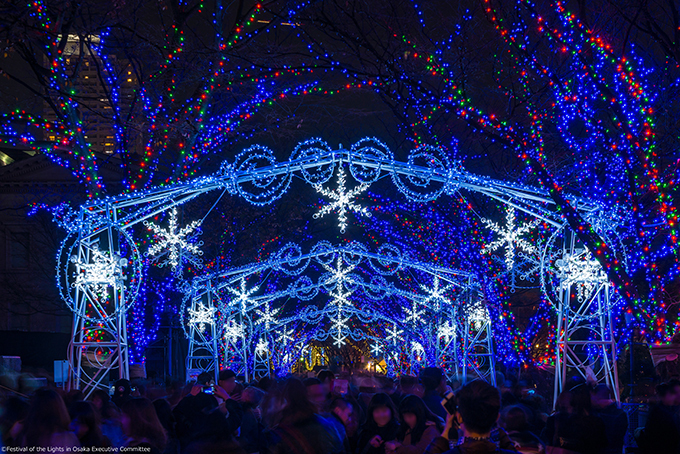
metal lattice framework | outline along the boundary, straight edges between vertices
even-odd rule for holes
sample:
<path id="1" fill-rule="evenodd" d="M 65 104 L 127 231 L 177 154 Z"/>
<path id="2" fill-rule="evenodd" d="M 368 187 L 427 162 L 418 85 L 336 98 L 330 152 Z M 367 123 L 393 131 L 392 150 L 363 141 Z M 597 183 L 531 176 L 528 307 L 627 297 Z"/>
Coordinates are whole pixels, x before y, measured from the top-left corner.
<path id="1" fill-rule="evenodd" d="M 298 245 L 290 243 L 264 261 L 195 278 L 181 311 L 190 343 L 188 376 L 199 370 L 214 369 L 216 364 L 228 364 L 247 377 L 269 374 L 271 370 L 286 372 L 302 351 L 301 347 L 312 340 L 332 340 L 335 345 L 343 345 L 349 338 L 356 341 L 366 339 L 379 349 L 386 361 L 389 370 L 396 372 L 415 371 L 422 365 L 443 365 L 451 375 L 468 374 L 493 379 L 492 330 L 481 287 L 472 273 L 434 266 L 414 260 L 392 245 L 383 245 L 374 253 L 358 242 L 337 246 L 321 241 L 304 254 Z M 201 326 L 200 321 L 191 317 L 199 311 L 208 311 L 218 314 L 209 330 Z M 277 345 L 277 357 L 264 356 L 262 345 Z M 404 354 L 411 360 L 405 363 L 394 360 Z M 294 339 L 290 335 L 291 330 L 302 335 Z M 351 328 L 350 321 L 356 321 L 360 328 Z M 488 357 L 482 362 L 480 354 Z M 477 311 L 468 311 L 474 305 Z"/>
<path id="2" fill-rule="evenodd" d="M 101 384 L 104 376 L 116 368 L 120 377 L 127 377 L 127 337 L 125 331 L 125 312 L 134 301 L 141 279 L 141 258 L 130 235 L 134 226 L 209 192 L 216 191 L 240 197 L 256 205 L 269 204 L 282 197 L 296 176 L 333 200 L 331 207 L 320 211 L 319 216 L 337 212 L 342 223 L 348 210 L 363 215 L 350 198 L 380 179 L 389 177 L 401 194 L 411 201 L 424 202 L 466 191 L 480 193 L 544 222 L 556 230 L 566 230 L 566 222 L 545 190 L 471 174 L 458 163 L 452 163 L 439 148 L 425 146 L 414 149 L 403 162 L 395 159 L 388 147 L 375 139 L 363 139 L 348 149 L 334 150 L 323 141 L 316 139 L 298 144 L 288 161 L 278 162 L 271 150 L 261 146 L 253 146 L 237 156 L 233 163 L 224 162 L 216 174 L 177 184 L 96 200 L 83 204 L 67 225 L 70 233 L 62 245 L 58 267 L 58 280 L 63 298 L 74 312 L 73 342 L 70 355 L 71 385 L 90 391 Z M 616 227 L 615 217 L 597 202 L 569 195 L 568 200 L 589 222 L 613 233 Z M 600 292 L 605 301 L 587 306 L 589 317 L 571 318 L 569 323 L 597 325 L 599 331 L 608 330 L 607 339 L 612 339 L 609 310 L 612 291 Z M 218 345 L 205 340 L 219 338 L 215 325 L 200 324 L 193 345 L 213 348 L 202 354 L 194 347 L 192 361 L 213 358 Z M 259 357 L 261 362 L 273 362 L 280 368 L 290 365 L 293 357 L 303 346 L 291 348 L 279 359 L 267 339 L 258 339 L 255 357 Z M 582 368 L 583 355 L 598 355 L 609 364 L 601 373 L 613 375 L 613 357 L 587 349 L 577 354 L 578 360 L 564 354 L 555 386 L 561 386 L 568 367 Z M 334 191 L 324 187 L 337 172 L 339 181 L 346 167 L 358 186 L 348 192 L 342 184 Z M 493 358 L 493 341 L 489 338 L 472 338 L 461 347 L 465 352 L 466 345 L 487 345 L 486 356 L 479 356 L 479 361 Z M 207 320 L 201 310 L 212 310 L 209 297 L 198 307 L 198 299 L 191 297 L 191 308 L 196 319 Z M 560 314 L 569 313 L 578 299 L 566 291 L 567 296 L 557 299 Z M 321 315 L 300 313 L 297 319 L 308 324 L 329 316 L 325 310 Z M 409 355 L 422 351 L 428 356 L 430 350 L 421 345 L 409 345 Z M 239 346 L 239 326 L 233 325 L 227 333 Z M 351 315 L 364 322 L 373 320 L 374 315 L 362 312 Z M 334 308 L 343 297 L 341 292 L 335 296 L 328 292 Z M 182 251 L 176 249 L 171 253 L 173 267 L 177 257 L 183 257 Z M 450 325 L 441 329 L 444 334 L 456 329 Z M 443 271 L 432 278 L 445 279 L 447 274 Z M 100 330 L 99 337 L 93 341 L 92 330 Z M 312 336 L 332 336 L 332 330 L 321 333 Z M 178 240 L 172 246 L 182 249 L 182 243 Z M 224 317 L 216 305 L 216 317 Z M 394 319 L 394 331 L 402 329 Z M 102 342 L 102 336 L 110 338 L 110 343 Z M 568 335 L 563 341 L 564 345 L 570 342 Z M 345 316 L 336 314 L 338 322 Z M 261 366 L 253 365 L 253 373 Z M 454 336 L 443 336 L 451 341 Z"/>

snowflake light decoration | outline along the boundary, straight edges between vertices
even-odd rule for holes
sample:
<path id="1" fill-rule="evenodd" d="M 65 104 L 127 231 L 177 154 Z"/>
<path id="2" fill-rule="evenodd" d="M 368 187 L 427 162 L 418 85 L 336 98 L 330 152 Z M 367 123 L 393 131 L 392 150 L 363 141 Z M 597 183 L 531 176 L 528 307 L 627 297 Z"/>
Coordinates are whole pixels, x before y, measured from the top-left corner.
<path id="1" fill-rule="evenodd" d="M 411 308 L 404 308 L 404 311 L 407 315 L 404 320 L 413 324 L 413 325 L 417 325 L 419 323 L 424 323 L 423 317 L 421 316 L 425 314 L 425 310 L 419 309 L 419 305 L 417 301 L 413 300 Z"/>
<path id="2" fill-rule="evenodd" d="M 293 341 L 294 340 L 293 336 L 294 332 L 293 328 L 289 329 L 284 326 L 281 330 L 280 329 L 279 335 L 276 340 L 284 347 L 288 345 L 288 343 Z"/>
<path id="3" fill-rule="evenodd" d="M 71 286 L 89 286 L 97 293 L 102 293 L 107 286 L 112 286 L 123 278 L 122 268 L 128 265 L 127 260 L 109 252 L 104 252 L 100 251 L 98 245 L 94 244 L 90 249 L 90 261 L 85 261 L 81 260 L 76 256 L 71 256 L 71 262 L 76 265 L 75 281 Z"/>
<path id="4" fill-rule="evenodd" d="M 507 270 L 511 270 L 514 266 L 516 249 L 520 248 L 529 253 L 536 253 L 535 246 L 522 237 L 525 235 L 539 224 L 538 219 L 522 225 L 516 225 L 515 207 L 509 207 L 506 212 L 506 224 L 503 228 L 495 222 L 487 219 L 482 219 L 482 222 L 490 229 L 497 234 L 498 238 L 485 246 L 483 250 L 489 253 L 497 250 L 501 247 L 505 249 L 505 262 Z"/>
<path id="5" fill-rule="evenodd" d="M 435 276 L 431 288 L 421 284 L 420 287 L 425 294 L 421 303 L 426 306 L 432 306 L 432 309 L 439 310 L 441 306 L 439 305 L 446 305 L 450 304 L 450 300 L 444 295 L 452 288 L 452 284 L 448 284 L 440 288 L 440 281 L 439 276 Z"/>
<path id="6" fill-rule="evenodd" d="M 333 201 L 329 204 L 324 206 L 312 216 L 316 219 L 323 218 L 326 214 L 337 211 L 338 215 L 339 226 L 341 233 L 345 233 L 347 225 L 347 211 L 353 211 L 357 214 L 363 215 L 370 218 L 372 215 L 366 208 L 353 201 L 355 197 L 368 189 L 369 185 L 365 183 L 362 183 L 351 190 L 347 191 L 346 186 L 346 175 L 342 163 L 339 167 L 337 184 L 338 184 L 337 190 L 332 190 L 324 188 L 320 185 L 314 185 L 314 189 L 319 193 L 325 197 Z"/>
<path id="7" fill-rule="evenodd" d="M 562 290 L 568 290 L 572 285 L 578 287 L 577 296 L 580 301 L 584 301 L 598 285 L 605 284 L 608 280 L 606 274 L 598 261 L 593 258 L 591 252 L 586 249 L 576 249 L 574 253 L 560 259 L 556 260 L 555 265 L 557 269 L 557 276 L 560 281 L 559 288 Z"/>
<path id="8" fill-rule="evenodd" d="M 154 223 L 148 221 L 144 221 L 144 225 L 150 230 L 158 241 L 151 245 L 147 252 L 147 256 L 154 256 L 156 261 L 165 256 L 166 258 L 158 263 L 159 268 L 168 265 L 172 268 L 173 272 L 177 271 L 182 262 L 187 262 L 191 263 L 198 268 L 202 268 L 202 260 L 198 257 L 204 254 L 199 248 L 203 243 L 192 241 L 195 237 L 201 231 L 196 229 L 201 225 L 201 221 L 194 221 L 178 231 L 177 228 L 177 208 L 173 207 L 167 229 L 162 228 Z"/>
<path id="9" fill-rule="evenodd" d="M 190 308 L 188 311 L 190 316 L 189 321 L 190 325 L 198 326 L 198 330 L 205 333 L 206 325 L 213 325 L 215 321 L 215 317 L 216 307 L 207 307 L 200 303 L 199 304 L 199 308 L 195 310 Z"/>
<path id="10" fill-rule="evenodd" d="M 541 266 L 541 260 L 537 253 L 531 253 L 520 251 L 515 257 L 514 265 L 512 269 L 507 269 L 499 273 L 501 276 L 505 276 L 505 278 L 510 287 L 510 292 L 515 293 L 518 288 L 531 288 L 537 279 Z M 493 260 L 500 265 L 505 266 L 505 259 L 494 255 Z"/>
<path id="11" fill-rule="evenodd" d="M 401 340 L 400 336 L 403 334 L 403 330 L 397 328 L 396 323 L 393 323 L 393 326 L 390 330 L 389 327 L 386 331 L 387 334 L 386 339 L 387 342 L 392 342 L 393 346 L 396 346 L 397 342 Z"/>
<path id="12" fill-rule="evenodd" d="M 261 337 L 256 345 L 255 350 L 257 354 L 262 355 L 268 351 L 269 349 L 269 345 L 268 341 Z"/>
<path id="13" fill-rule="evenodd" d="M 256 314 L 261 317 L 254 323 L 257 325 L 264 324 L 265 331 L 269 331 L 272 324 L 276 324 L 276 319 L 274 318 L 279 312 L 281 308 L 277 308 L 272 311 L 270 305 L 268 302 L 264 304 L 264 310 L 256 309 Z"/>
<path id="14" fill-rule="evenodd" d="M 382 354 L 383 348 L 381 344 L 377 342 L 374 342 L 370 347 L 370 351 L 373 356 L 376 357 L 380 356 Z"/>
<path id="15" fill-rule="evenodd" d="M 229 319 L 224 325 L 224 337 L 227 342 L 232 343 L 236 343 L 240 339 L 244 338 L 244 329 L 242 324 L 238 323 L 233 319 Z"/>
<path id="16" fill-rule="evenodd" d="M 230 287 L 225 287 L 231 294 L 235 296 L 230 302 L 229 306 L 238 310 L 243 314 L 245 314 L 248 304 L 252 302 L 251 295 L 259 290 L 259 286 L 255 286 L 251 289 L 247 289 L 247 284 L 245 278 L 241 278 L 239 287 L 235 289 Z"/>
<path id="17" fill-rule="evenodd" d="M 450 320 L 446 320 L 443 324 L 439 326 L 437 332 L 437 336 L 444 339 L 445 343 L 450 343 L 451 339 L 456 338 L 457 334 L 457 330 L 455 322 L 453 324 Z"/>
<path id="18" fill-rule="evenodd" d="M 421 360 L 425 353 L 425 350 L 422 344 L 418 342 L 412 340 L 411 345 L 411 349 L 412 353 L 416 358 L 417 360 Z"/>
<path id="19" fill-rule="evenodd" d="M 474 329 L 479 330 L 486 324 L 490 322 L 490 318 L 488 309 L 485 304 L 481 301 L 477 301 L 477 302 L 470 304 L 466 307 L 466 314 Z"/>
<path id="20" fill-rule="evenodd" d="M 338 348 L 346 344 L 345 338 L 347 337 L 345 333 L 347 328 L 346 322 L 349 321 L 350 317 L 343 317 L 343 312 L 340 310 L 338 310 L 334 318 L 331 319 L 332 324 L 331 331 L 331 337 L 334 339 L 333 344 Z"/>
<path id="21" fill-rule="evenodd" d="M 329 277 L 324 284 L 329 286 L 335 283 L 335 288 L 328 294 L 333 298 L 329 304 L 334 306 L 341 307 L 352 304 L 348 299 L 352 294 L 353 292 L 347 288 L 347 284 L 355 283 L 353 279 L 349 274 L 356 268 L 357 264 L 343 267 L 343 262 L 340 255 L 336 258 L 336 263 L 334 268 L 324 264 L 323 267 L 331 273 Z"/>

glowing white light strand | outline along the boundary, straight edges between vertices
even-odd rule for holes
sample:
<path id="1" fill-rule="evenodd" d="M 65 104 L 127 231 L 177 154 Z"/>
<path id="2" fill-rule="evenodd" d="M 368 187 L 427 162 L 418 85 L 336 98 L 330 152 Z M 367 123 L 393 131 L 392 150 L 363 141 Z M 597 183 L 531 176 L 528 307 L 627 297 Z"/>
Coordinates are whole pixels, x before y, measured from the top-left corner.
<path id="1" fill-rule="evenodd" d="M 514 267 L 515 261 L 515 252 L 518 247 L 529 253 L 535 253 L 536 249 L 534 245 L 522 237 L 538 225 L 539 221 L 535 220 L 517 227 L 516 223 L 515 208 L 510 206 L 506 211 L 506 223 L 504 227 L 499 226 L 496 222 L 483 218 L 482 221 L 489 229 L 496 233 L 499 238 L 483 247 L 485 252 L 490 253 L 497 250 L 501 247 L 505 249 L 505 261 L 506 267 L 509 271 Z"/>
<path id="2" fill-rule="evenodd" d="M 195 230 L 201 225 L 201 221 L 194 221 L 177 232 L 177 209 L 173 206 L 170 217 L 167 230 L 154 223 L 149 221 L 144 221 L 144 225 L 153 233 L 157 241 L 148 248 L 147 256 L 155 256 L 155 260 L 159 260 L 163 255 L 168 257 L 164 260 L 159 262 L 158 266 L 162 267 L 169 264 L 175 272 L 184 260 L 193 264 L 198 268 L 202 268 L 202 260 L 198 257 L 204 254 L 199 248 L 203 243 L 189 241 L 200 232 Z"/>
<path id="3" fill-rule="evenodd" d="M 362 183 L 351 190 L 347 191 L 346 186 L 346 175 L 343 167 L 341 163 L 338 172 L 338 178 L 337 182 L 338 186 L 336 190 L 332 190 L 324 188 L 320 185 L 313 186 L 316 191 L 325 197 L 333 201 L 323 207 L 312 216 L 316 219 L 323 218 L 326 214 L 337 211 L 338 215 L 339 226 L 341 233 L 345 233 L 347 225 L 347 211 L 352 211 L 370 218 L 372 215 L 366 208 L 356 203 L 352 200 L 358 195 L 367 190 L 369 186 L 367 183 Z"/>

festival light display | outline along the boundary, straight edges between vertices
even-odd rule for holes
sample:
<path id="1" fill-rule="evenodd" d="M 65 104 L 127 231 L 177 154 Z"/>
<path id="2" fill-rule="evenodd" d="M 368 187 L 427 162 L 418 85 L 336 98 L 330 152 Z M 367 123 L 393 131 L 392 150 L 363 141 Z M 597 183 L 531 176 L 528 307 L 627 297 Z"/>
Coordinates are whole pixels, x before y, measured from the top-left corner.
<path id="1" fill-rule="evenodd" d="M 575 289 L 576 299 L 588 303 L 604 288 L 603 280 L 611 281 L 626 303 L 616 300 L 614 333 L 626 335 L 619 322 L 623 311 L 632 315 L 652 341 L 661 342 L 670 338 L 679 322 L 666 319 L 665 293 L 678 276 L 677 209 L 672 200 L 678 177 L 665 175 L 655 136 L 657 110 L 654 101 L 659 88 L 650 83 L 650 69 L 633 52 L 619 56 L 616 47 L 580 22 L 561 1 L 539 6 L 523 0 L 501 9 L 494 0 L 485 0 L 485 14 L 506 45 L 498 55 L 497 91 L 526 102 L 526 116 L 517 119 L 481 110 L 473 92 L 466 90 L 448 57 L 457 46 L 458 23 L 443 41 L 420 40 L 406 34 L 394 37 L 403 44 L 393 65 L 399 72 L 348 84 L 347 89 L 362 87 L 384 94 L 398 85 L 409 91 L 394 97 L 396 104 L 408 102 L 411 125 L 402 131 L 418 143 L 450 143 L 437 127 L 445 111 L 467 123 L 473 130 L 513 152 L 529 172 L 525 179 L 543 187 L 537 200 L 527 186 L 473 178 L 438 148 L 422 146 L 404 162 L 397 162 L 385 145 L 369 139 L 354 144 L 346 154 L 311 167 L 309 157 L 326 156 L 331 149 L 320 141 L 305 142 L 290 156 L 294 169 L 286 170 L 265 148 L 251 149 L 223 167 L 221 174 L 198 183 L 218 188 L 256 204 L 269 204 L 287 191 L 293 173 L 310 185 L 340 196 L 339 176 L 356 180 L 354 191 L 388 174 L 408 202 L 419 203 L 447 195 L 465 210 L 473 204 L 462 195 L 469 189 L 495 198 L 499 209 L 515 210 L 540 224 L 524 238 L 539 251 L 520 249 L 513 255 L 474 215 L 464 220 L 465 226 L 429 240 L 461 236 L 493 253 L 486 257 L 506 265 L 504 270 L 485 262 L 482 271 L 498 282 L 497 292 L 540 284 L 544 299 L 527 332 L 533 333 L 550 320 L 548 301 L 555 302 L 566 288 Z M 139 219 L 152 220 L 142 211 L 129 215 L 136 203 L 152 206 L 132 191 L 146 188 L 151 193 L 195 175 L 203 157 L 217 153 L 264 106 L 275 104 L 278 99 L 312 93 L 337 93 L 337 88 L 322 88 L 319 82 L 283 84 L 281 75 L 311 75 L 315 69 L 237 70 L 229 66 L 227 54 L 257 34 L 256 18 L 265 11 L 258 3 L 228 33 L 216 25 L 219 54 L 211 61 L 210 70 L 190 99 L 178 102 L 179 82 L 171 76 L 186 54 L 185 24 L 172 24 L 166 37 L 167 56 L 149 78 L 141 77 L 139 96 L 148 128 L 142 157 L 132 156 L 123 183 L 131 198 L 115 201 L 123 218 L 112 219 L 96 206 L 98 217 L 87 214 L 64 223 L 71 232 L 93 232 L 103 223 L 130 232 Z M 3 142 L 35 148 L 73 172 L 92 198 L 100 201 L 108 188 L 100 172 L 101 159 L 86 140 L 87 131 L 78 115 L 78 99 L 69 88 L 64 55 L 59 55 L 58 25 L 42 2 L 30 3 L 27 11 L 44 35 L 50 85 L 60 96 L 55 103 L 61 114 L 56 123 L 20 110 L 3 116 Z M 156 286 L 138 285 L 147 277 L 149 264 L 137 259 L 134 247 L 148 253 L 152 238 L 143 242 L 120 251 L 128 266 L 114 271 L 129 276 L 124 285 L 106 280 L 100 285 L 84 285 L 89 258 L 71 264 L 67 274 L 65 261 L 89 249 L 83 244 L 60 262 L 62 295 L 71 307 L 100 308 L 98 317 L 109 320 L 132 306 L 133 294 L 145 301 Z M 362 208 L 372 219 L 354 212 L 357 225 L 381 224 L 366 241 L 375 243 L 379 237 L 407 251 L 411 233 L 427 234 L 404 213 L 393 213 L 398 226 L 391 227 L 374 218 L 388 200 L 367 195 Z M 501 298 L 490 309 L 500 347 L 512 349 L 498 356 L 524 362 L 530 345 L 512 327 L 512 308 Z M 554 230 L 566 223 L 580 237 L 570 254 L 542 253 Z M 252 97 L 217 114 L 209 106 L 220 90 L 233 91 L 253 81 Z M 103 31 L 99 38 L 82 41 L 107 69 L 114 66 L 104 51 L 111 32 Z M 157 198 L 149 213 L 172 215 L 171 207 L 189 200 L 176 193 Z M 591 256 L 578 266 L 592 269 L 596 276 L 569 277 L 571 255 L 587 250 Z M 116 147 L 124 155 L 127 130 L 120 109 L 114 107 Z M 454 253 L 442 252 L 441 243 L 429 243 L 432 262 L 455 264 Z M 326 216 L 348 208 L 355 198 L 329 209 L 338 201 L 326 194 Z M 395 163 L 429 170 L 416 175 L 385 170 Z M 105 77 L 114 97 L 120 97 L 120 83 L 110 69 Z M 344 284 L 335 302 L 348 307 L 356 304 Z M 434 79 L 441 90 L 425 90 L 415 77 Z M 624 250 L 604 232 L 613 231 L 629 246 Z M 38 130 L 58 137 L 58 143 L 43 143 Z M 414 3 L 423 30 L 427 30 L 425 10 Z M 310 3 L 303 3 L 286 13 L 299 17 Z M 554 364 L 555 352 L 549 349 L 541 364 Z M 124 301 L 113 301 L 113 288 L 125 291 Z M 458 246 L 458 255 L 475 254 L 474 247 Z M 568 193 L 585 194 L 598 202 L 596 206 Z M 557 165 L 553 152 L 559 149 L 567 165 Z M 332 65 L 345 75 L 353 72 L 335 60 Z M 334 175 L 338 177 L 337 192 L 326 187 Z M 534 98 L 536 85 L 544 87 L 544 98 Z M 589 134 L 579 135 L 572 124 L 582 124 Z M 462 12 L 461 21 L 473 22 L 472 12 Z M 170 174 L 163 168 L 176 154 Z M 80 267 L 81 282 L 73 286 L 78 277 L 73 267 Z M 654 206 L 645 205 L 649 191 Z M 117 253 L 102 249 L 109 259 Z M 648 282 L 643 289 L 632 282 Z M 556 67 L 555 54 L 564 61 Z M 545 54 L 530 51 L 545 47 Z M 478 264 L 457 267 L 470 270 Z M 327 52 L 319 59 L 334 57 Z"/>
<path id="2" fill-rule="evenodd" d="M 402 248 L 378 240 L 373 253 L 359 241 L 339 245 L 321 241 L 305 254 L 300 246 L 290 242 L 271 254 L 269 259 L 240 267 L 214 271 L 185 284 L 186 300 L 179 314 L 190 340 L 189 371 L 224 366 L 234 367 L 249 377 L 276 371 L 283 373 L 301 356 L 305 343 L 315 340 L 340 346 L 349 340 L 366 340 L 382 349 L 390 373 L 411 372 L 425 365 L 444 365 L 451 374 L 479 376 L 494 381 L 494 337 L 507 338 L 509 314 L 483 275 L 415 259 L 412 245 L 405 242 Z M 403 163 L 391 158 L 387 146 L 374 139 L 364 139 L 347 150 L 334 150 L 317 139 L 300 144 L 293 152 L 294 164 L 274 161 L 272 152 L 261 146 L 252 147 L 237 157 L 234 164 L 225 163 L 216 174 L 180 184 L 98 200 L 83 206 L 70 229 L 86 239 L 108 225 L 125 231 L 159 213 L 168 212 L 202 194 L 216 190 L 240 196 L 254 204 L 272 203 L 283 196 L 294 173 L 314 187 L 331 178 L 333 168 L 347 166 L 354 179 L 369 186 L 387 173 L 410 203 L 420 203 L 448 195 L 457 196 L 465 190 L 481 193 L 542 220 L 543 228 L 564 231 L 564 218 L 543 190 L 472 175 L 459 166 L 452 168 L 438 167 L 433 157 L 444 154 L 430 147 L 412 152 L 411 159 Z M 612 218 L 597 202 L 571 197 L 585 216 L 613 229 Z M 285 348 L 264 351 L 262 345 L 272 345 L 285 338 Z M 283 311 L 280 300 L 301 302 Z M 65 297 L 78 302 L 79 293 L 68 293 Z M 115 206 L 116 219 L 105 218 Z M 207 314 L 214 314 L 214 323 L 206 322 Z M 424 157 L 426 166 L 416 164 Z"/>
<path id="3" fill-rule="evenodd" d="M 115 75 L 115 62 L 106 54 L 106 43 L 113 40 L 111 29 L 82 39 L 83 49 L 106 69 L 101 73 L 111 94 L 116 148 L 123 158 L 125 195 L 106 198 L 107 185 L 101 174 L 101 156 L 94 152 L 79 114 L 78 95 L 69 84 L 68 62 L 59 43 L 60 24 L 40 0 L 27 5 L 27 14 L 44 36 L 46 75 L 57 111 L 57 122 L 19 110 L 3 116 L 2 142 L 38 150 L 72 171 L 94 201 L 76 213 L 63 213 L 69 235 L 59 259 L 60 291 L 81 324 L 78 347 L 103 351 L 113 342 L 126 363 L 126 342 L 116 338 L 126 324 L 124 314 L 133 306 L 134 327 L 142 323 L 135 311 L 161 285 L 146 285 L 152 257 L 180 272 L 190 266 L 194 275 L 200 266 L 198 243 L 178 234 L 176 223 L 164 230 L 151 220 L 165 212 L 172 222 L 176 207 L 214 188 L 261 206 L 273 202 L 287 192 L 295 175 L 326 199 L 316 214 L 318 220 L 336 212 L 341 232 L 346 232 L 352 211 L 355 223 L 371 233 L 365 241 L 377 247 L 390 242 L 399 251 L 448 268 L 474 270 L 488 301 L 488 313 L 502 358 L 525 363 L 530 345 L 513 327 L 512 307 L 498 294 L 531 285 L 541 287 L 543 300 L 527 331 L 528 339 L 550 320 L 548 301 L 558 308 L 559 320 L 596 325 L 593 346 L 629 332 L 621 327 L 624 311 L 657 343 L 669 339 L 679 321 L 666 319 L 665 293 L 679 275 L 677 240 L 678 211 L 673 201 L 678 177 L 663 170 L 656 140 L 656 88 L 642 57 L 618 54 L 615 46 L 583 24 L 560 0 L 541 6 L 525 0 L 500 8 L 495 0 L 484 0 L 484 14 L 505 45 L 495 59 L 497 91 L 526 107 L 520 118 L 482 111 L 473 89 L 469 91 L 448 56 L 456 49 L 459 24 L 441 41 L 394 33 L 402 47 L 380 77 L 363 75 L 341 89 L 368 88 L 391 98 L 410 123 L 401 130 L 421 146 L 399 162 L 381 142 L 367 138 L 337 153 L 319 139 L 300 143 L 287 162 L 279 162 L 266 147 L 252 147 L 222 167 L 218 174 L 176 185 L 197 173 L 203 158 L 218 153 L 258 111 L 290 96 L 338 92 L 338 88 L 323 88 L 318 80 L 283 83 L 281 75 L 313 75 L 314 67 L 276 69 L 232 68 L 228 55 L 262 31 L 255 18 L 267 11 L 255 3 L 228 33 L 221 25 L 219 11 L 215 12 L 216 47 L 221 51 L 210 58 L 207 73 L 189 99 L 179 102 L 180 83 L 174 76 L 187 53 L 186 23 L 169 26 L 162 52 L 167 53 L 157 70 L 141 76 L 138 94 L 142 112 L 131 113 L 146 126 L 142 155 L 128 153 L 129 130 L 120 107 L 121 82 Z M 474 131 L 514 153 L 527 170 L 520 181 L 531 181 L 545 189 L 473 176 L 449 156 L 461 156 L 424 143 L 455 143 L 437 126 L 456 116 Z M 382 207 L 395 202 L 369 193 L 369 186 L 388 175 L 409 204 L 423 204 L 449 196 L 466 213 L 474 211 L 465 191 L 490 196 L 506 214 L 506 226 L 490 216 L 460 215 L 461 227 L 434 233 L 442 218 L 431 212 L 416 220 L 398 209 L 389 214 Z M 377 272 L 365 287 L 355 280 L 329 281 L 320 289 L 300 280 L 295 298 L 306 302 L 326 293 L 338 319 L 355 317 L 363 302 L 357 288 L 380 295 L 388 278 Z M 429 281 L 408 283 L 408 290 L 421 296 L 396 303 L 393 311 L 400 322 L 417 323 L 430 308 L 450 307 L 449 286 L 438 292 L 439 274 Z M 210 104 L 220 93 L 233 93 L 245 85 L 252 88 L 250 97 L 218 112 Z M 463 340 L 469 327 L 448 328 L 449 315 L 433 324 L 445 341 Z M 256 285 L 247 295 L 225 291 L 243 316 L 259 290 Z M 324 50 L 316 56 L 339 74 L 359 74 Z M 567 358 L 558 350 L 548 350 L 539 363 L 560 366 Z M 287 16 L 299 18 L 311 4 L 304 2 L 270 22 L 274 28 Z M 146 221 L 157 237 L 139 241 L 134 225 Z M 217 313 L 216 332 L 225 324 L 247 328 L 246 324 Z M 354 332 L 350 322 L 337 324 L 338 340 Z M 423 31 L 427 30 L 425 10 L 417 2 L 413 4 Z M 569 346 L 569 338 L 560 338 L 561 327 L 550 334 L 556 345 Z M 458 237 L 471 240 L 447 251 L 441 246 Z M 593 320 L 603 314 L 613 318 L 610 330 Z M 429 251 L 414 244 L 419 237 L 427 237 Z M 396 222 L 397 228 L 377 219 L 379 213 Z M 465 11 L 460 21 L 473 23 L 472 12 Z M 518 226 L 516 217 L 520 212 L 530 220 Z M 40 131 L 58 138 L 45 144 Z M 421 83 L 426 78 L 435 81 L 431 90 Z M 309 42 L 311 54 L 324 46 Z M 489 254 L 476 263 L 480 248 Z M 223 336 L 238 343 L 243 335 Z M 282 267 L 295 268 L 294 262 L 282 261 Z M 303 42 L 315 34 L 297 34 Z M 408 327 L 392 324 L 395 333 Z M 95 364 L 107 364 L 98 353 Z M 327 185 L 337 175 L 335 190 Z M 388 338 L 390 344 L 407 330 Z M 418 341 L 428 355 L 427 342 Z M 97 329 L 115 319 L 117 324 Z"/>

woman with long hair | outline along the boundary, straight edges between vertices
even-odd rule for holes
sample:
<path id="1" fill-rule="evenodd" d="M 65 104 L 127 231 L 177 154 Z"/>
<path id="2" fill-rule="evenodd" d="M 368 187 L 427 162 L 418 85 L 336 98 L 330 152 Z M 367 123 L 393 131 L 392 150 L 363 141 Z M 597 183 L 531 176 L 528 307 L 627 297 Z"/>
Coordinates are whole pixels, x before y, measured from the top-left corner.
<path id="1" fill-rule="evenodd" d="M 361 430 L 357 444 L 357 454 L 385 454 L 385 443 L 396 439 L 398 433 L 399 427 L 398 413 L 390 397 L 384 393 L 378 393 L 373 395 L 369 402 L 366 413 L 367 417 L 366 423 Z"/>
<path id="2" fill-rule="evenodd" d="M 413 395 L 409 395 L 402 400 L 399 406 L 400 422 L 401 426 L 397 435 L 397 441 L 393 441 L 385 443 L 385 450 L 387 454 L 423 454 L 431 442 L 442 433 L 443 425 L 442 419 L 432 413 L 420 397 Z"/>
<path id="3" fill-rule="evenodd" d="M 107 447 L 111 446 L 110 441 L 102 434 L 99 416 L 94 407 L 90 402 L 80 401 L 74 403 L 71 407 L 70 413 L 71 417 L 71 429 L 79 439 L 81 446 L 86 447 Z"/>
<path id="4" fill-rule="evenodd" d="M 146 398 L 133 398 L 123 403 L 121 415 L 123 430 L 127 438 L 126 447 L 140 447 L 151 448 L 151 454 L 164 452 L 167 441 L 167 435 L 158 417 L 154 406 L 150 400 Z"/>
<path id="5" fill-rule="evenodd" d="M 70 430 L 70 418 L 65 404 L 61 396 L 54 390 L 44 388 L 36 391 L 32 398 L 28 414 L 24 421 L 21 434 L 18 438 L 22 447 L 30 447 L 34 446 L 45 447 L 69 447 L 80 446 L 78 439 Z"/>

